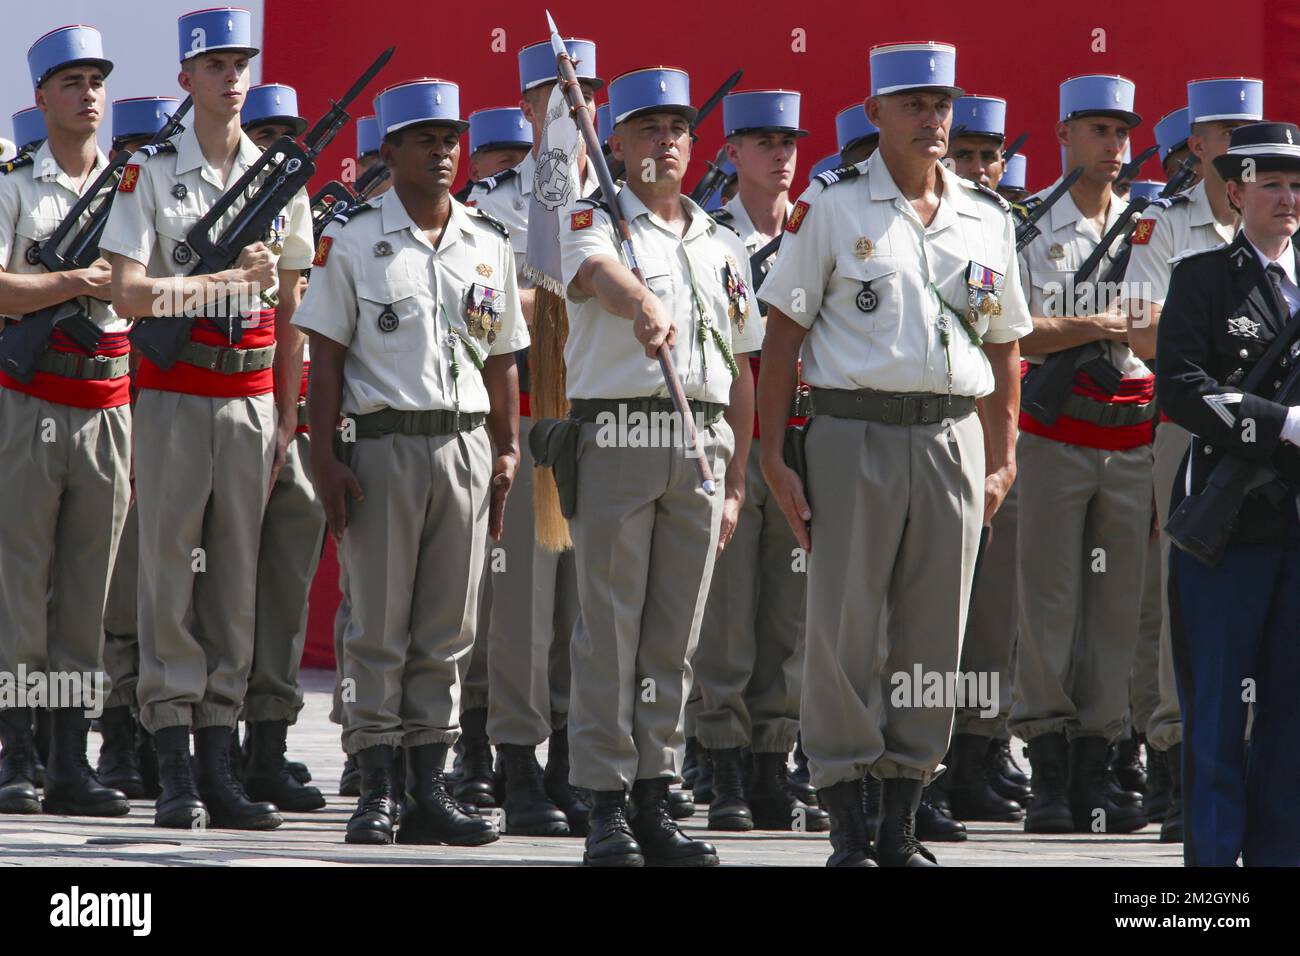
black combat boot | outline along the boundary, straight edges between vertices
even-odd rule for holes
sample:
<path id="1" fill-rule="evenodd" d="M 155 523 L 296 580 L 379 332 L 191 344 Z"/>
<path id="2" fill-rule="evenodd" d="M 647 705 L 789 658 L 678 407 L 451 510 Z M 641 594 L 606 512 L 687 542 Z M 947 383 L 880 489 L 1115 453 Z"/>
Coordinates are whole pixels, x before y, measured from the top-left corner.
<path id="1" fill-rule="evenodd" d="M 917 839 L 930 842 L 964 842 L 967 838 L 967 831 L 965 825 L 952 817 L 949 807 L 948 796 L 940 781 L 943 778 L 935 778 L 930 784 L 922 787 L 919 801 L 915 810 L 914 828 Z"/>
<path id="2" fill-rule="evenodd" d="M 398 804 L 395 793 L 395 758 L 397 747 L 376 744 L 348 757 L 358 768 L 358 785 L 362 792 L 357 807 L 348 821 L 345 842 L 351 844 L 384 845 L 392 843 Z"/>
<path id="3" fill-rule="evenodd" d="M 684 834 L 669 812 L 668 805 L 669 780 L 665 778 L 636 780 L 633 786 L 631 798 L 631 829 L 647 866 L 694 867 L 715 866 L 719 863 L 715 848 L 711 844 L 691 839 Z"/>
<path id="4" fill-rule="evenodd" d="M 137 755 L 145 798 L 150 799 L 157 799 L 161 792 L 159 765 L 159 760 L 153 737 L 137 721 Z"/>
<path id="5" fill-rule="evenodd" d="M 848 780 L 817 791 L 818 802 L 828 813 L 830 821 L 830 840 L 833 851 L 825 864 L 829 867 L 878 867 L 865 809 L 864 781 L 860 780 Z"/>
<path id="6" fill-rule="evenodd" d="M 879 825 L 881 801 L 881 782 L 868 772 L 864 777 L 862 783 L 863 810 L 868 833 L 874 835 Z"/>
<path id="7" fill-rule="evenodd" d="M 0 770 L 0 814 L 37 814 L 42 811 L 35 784 L 34 754 L 35 748 L 30 710 L 26 708 L 10 708 L 0 710 Z"/>
<path id="8" fill-rule="evenodd" d="M 476 708 L 464 712 L 461 716 L 461 735 L 458 742 L 461 752 L 461 775 L 453 786 L 454 795 L 458 801 L 482 808 L 498 806 L 498 799 L 494 783 L 493 756 L 486 728 L 487 708 Z"/>
<path id="9" fill-rule="evenodd" d="M 1112 772 L 1121 787 L 1127 791 L 1145 795 L 1147 790 L 1147 774 L 1142 762 L 1142 746 L 1144 742 L 1144 736 L 1130 731 L 1126 736 L 1119 739 L 1114 745 L 1110 763 Z"/>
<path id="10" fill-rule="evenodd" d="M 952 764 L 945 776 L 951 776 L 947 789 L 953 818 L 957 820 L 1004 822 L 1017 822 L 1023 819 L 1023 811 L 1018 804 L 999 795 L 993 786 L 993 772 L 986 737 L 970 734 L 955 734 L 949 752 Z"/>
<path id="11" fill-rule="evenodd" d="M 361 774 L 354 755 L 346 754 L 338 789 L 339 796 L 359 797 L 361 792 Z"/>
<path id="12" fill-rule="evenodd" d="M 284 811 L 304 812 L 322 809 L 327 803 L 318 788 L 303 785 L 290 771 L 285 757 L 288 727 L 288 720 L 248 722 L 247 739 L 249 743 L 249 754 L 244 776 L 244 786 L 252 799 L 269 801 Z"/>
<path id="13" fill-rule="evenodd" d="M 496 749 L 502 755 L 505 767 L 505 831 L 511 835 L 544 836 L 568 836 L 570 832 L 566 815 L 548 796 L 542 778 L 542 770 L 536 759 L 534 747 L 525 745 L 499 744 Z"/>
<path id="14" fill-rule="evenodd" d="M 668 796 L 670 814 L 676 820 L 685 819 L 695 815 L 695 807 L 693 796 L 684 790 L 670 790 Z"/>
<path id="15" fill-rule="evenodd" d="M 253 830 L 271 830 L 279 827 L 284 821 L 275 803 L 252 801 L 234 772 L 232 761 L 232 729 L 222 726 L 210 726 L 197 729 L 194 734 L 197 763 L 196 781 L 199 793 L 210 814 L 212 827 L 224 829 Z"/>
<path id="16" fill-rule="evenodd" d="M 769 753 L 755 752 L 753 770 L 747 790 L 748 802 L 755 828 L 767 830 L 784 830 L 801 829 L 808 832 L 823 832 L 830 829 L 829 813 L 816 806 L 810 806 L 797 798 L 788 785 L 788 759 L 785 753 Z"/>
<path id="17" fill-rule="evenodd" d="M 1161 825 L 1160 843 L 1182 843 L 1184 839 L 1184 831 L 1181 744 L 1175 744 L 1166 753 L 1171 786 L 1168 808 Z"/>
<path id="18" fill-rule="evenodd" d="M 465 814 L 447 789 L 444 770 L 449 748 L 447 744 L 428 744 L 406 748 L 407 776 L 407 790 L 396 841 L 403 844 L 443 844 L 457 846 L 479 846 L 499 840 L 499 832 L 488 819 Z"/>
<path id="19" fill-rule="evenodd" d="M 711 752 L 706 748 L 700 745 L 697 757 L 698 767 L 692 786 L 692 798 L 695 803 L 706 805 L 712 803 L 714 795 L 713 782 L 713 765 Z"/>
<path id="20" fill-rule="evenodd" d="M 790 787 L 794 790 L 796 796 L 805 803 L 811 806 L 818 799 L 817 792 L 812 787 L 808 758 L 802 747 L 801 734 L 796 736 L 793 758 L 795 767 L 789 776 Z"/>
<path id="21" fill-rule="evenodd" d="M 628 818 L 627 796 L 625 790 L 611 791 L 591 791 L 592 805 L 583 858 L 584 865 L 595 867 L 638 867 L 646 865 L 640 844 L 634 836 Z"/>
<path id="22" fill-rule="evenodd" d="M 1029 779 L 1013 759 L 1010 739 L 990 738 L 986 760 L 989 767 L 989 781 L 994 791 L 1003 798 L 1020 804 L 1022 808 L 1027 806 L 1031 795 Z"/>
<path id="23" fill-rule="evenodd" d="M 1067 796 L 1068 782 L 1068 745 L 1063 732 L 1043 734 L 1028 741 L 1027 745 L 1032 774 L 1031 783 L 1032 795 L 1025 821 L 1025 831 L 1029 833 L 1067 833 L 1073 831 L 1073 821 Z"/>
<path id="24" fill-rule="evenodd" d="M 1156 749 L 1148 743 L 1147 748 L 1147 787 L 1143 802 L 1144 812 L 1150 822 L 1158 822 L 1163 820 L 1169 808 L 1171 784 L 1167 754 Z"/>
<path id="25" fill-rule="evenodd" d="M 728 748 L 707 751 L 711 761 L 713 798 L 709 805 L 708 828 L 727 831 L 748 831 L 754 828 L 753 816 L 744 794 L 742 758 L 740 748 Z"/>
<path id="26" fill-rule="evenodd" d="M 52 728 L 51 712 L 48 708 L 37 707 L 31 709 L 34 725 L 35 759 L 36 786 L 42 790 L 45 786 L 45 775 L 51 746 Z"/>
<path id="27" fill-rule="evenodd" d="M 698 770 L 698 754 L 699 748 L 698 739 L 694 737 L 686 737 L 685 744 L 682 772 L 683 787 L 691 790 Z"/>
<path id="28" fill-rule="evenodd" d="M 921 803 L 923 785 L 920 780 L 900 777 L 881 780 L 881 814 L 877 838 L 875 842 L 877 855 L 880 865 L 886 867 L 938 867 L 935 856 L 918 840 L 916 829 L 917 811 Z"/>
<path id="29" fill-rule="evenodd" d="M 42 809 L 48 814 L 103 817 L 123 816 L 129 813 L 130 805 L 126 795 L 118 790 L 103 786 L 95 777 L 88 762 L 86 751 L 90 720 L 79 708 L 59 708 L 51 712 L 52 734 Z"/>
<path id="30" fill-rule="evenodd" d="M 569 746 L 566 727 L 553 731 L 548 743 L 547 763 L 543 780 L 546 794 L 550 799 L 565 815 L 571 836 L 586 836 L 591 807 L 586 792 L 569 784 L 570 773 Z"/>
<path id="31" fill-rule="evenodd" d="M 177 829 L 201 829 L 207 827 L 210 819 L 209 811 L 200 797 L 193 778 L 190 750 L 190 727 L 181 725 L 159 729 L 151 738 L 157 756 L 160 791 L 156 801 L 155 826 Z"/>
<path id="32" fill-rule="evenodd" d="M 99 717 L 99 727 L 103 739 L 97 763 L 96 776 L 103 785 L 120 791 L 129 799 L 144 799 L 145 789 L 140 770 L 137 743 L 138 726 L 127 705 L 105 709 Z"/>
<path id="33" fill-rule="evenodd" d="M 1100 736 L 1082 736 L 1069 741 L 1069 804 L 1075 832 L 1129 833 L 1141 829 L 1148 822 L 1140 807 L 1117 802 L 1107 784 L 1108 772 L 1107 758 L 1108 746 L 1106 739 Z"/>
<path id="34" fill-rule="evenodd" d="M 242 759 L 240 773 L 240 780 L 247 783 L 244 773 L 253 760 L 254 734 L 254 721 L 247 721 L 242 746 Z M 313 776 L 306 764 L 300 761 L 291 761 L 286 758 L 284 762 L 286 771 L 297 783 L 305 785 L 311 782 Z M 283 805 L 281 809 L 293 809 Z"/>

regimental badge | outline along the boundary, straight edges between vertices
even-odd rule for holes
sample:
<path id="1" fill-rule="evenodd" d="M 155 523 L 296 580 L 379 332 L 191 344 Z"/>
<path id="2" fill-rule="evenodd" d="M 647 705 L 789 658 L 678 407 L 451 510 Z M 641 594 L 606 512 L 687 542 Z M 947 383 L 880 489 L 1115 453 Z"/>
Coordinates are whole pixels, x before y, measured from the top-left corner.
<path id="1" fill-rule="evenodd" d="M 593 211 L 590 209 L 584 209 L 571 213 L 571 231 L 577 231 L 591 226 L 594 220 Z"/>
<path id="2" fill-rule="evenodd" d="M 373 253 L 375 257 L 385 257 L 393 254 L 393 250 L 389 242 L 380 239 L 373 247 Z"/>
<path id="3" fill-rule="evenodd" d="M 865 261 L 872 256 L 874 249 L 874 244 L 870 238 L 863 236 L 855 240 L 854 249 L 854 256 Z"/>
<path id="4" fill-rule="evenodd" d="M 127 164 L 123 169 L 118 188 L 118 192 L 129 193 L 134 191 L 138 182 L 140 172 L 140 168 L 138 164 Z"/>
<path id="5" fill-rule="evenodd" d="M 728 317 L 737 330 L 743 332 L 748 314 L 748 291 L 738 264 L 732 256 L 727 255 L 724 270 L 724 282 L 728 303 Z"/>
<path id="6" fill-rule="evenodd" d="M 333 241 L 333 237 L 322 237 L 319 241 L 315 251 L 312 263 L 313 267 L 323 267 L 326 263 Z"/>
<path id="7" fill-rule="evenodd" d="M 966 276 L 969 309 L 968 316 L 973 324 L 979 315 L 988 316 L 999 316 L 1002 310 L 1000 298 L 1005 282 L 1004 275 L 971 260 L 967 265 Z"/>
<path id="8" fill-rule="evenodd" d="M 493 272 L 492 268 L 489 264 L 481 263 L 476 266 L 475 272 L 485 278 L 490 278 Z"/>
<path id="9" fill-rule="evenodd" d="M 501 329 L 501 313 L 505 298 L 501 291 L 475 282 L 466 293 L 466 312 L 467 324 L 470 334 L 479 339 L 485 340 L 490 347 L 493 343 Z"/>
<path id="10" fill-rule="evenodd" d="M 1060 259 L 1064 258 L 1065 254 L 1063 246 L 1059 243 L 1052 243 L 1049 247 L 1047 255 L 1051 259 Z"/>
<path id="11" fill-rule="evenodd" d="M 187 195 L 188 191 L 186 185 L 178 182 L 171 188 L 171 195 L 178 200 L 184 199 Z"/>
<path id="12" fill-rule="evenodd" d="M 174 248 L 172 256 L 174 262 L 178 265 L 184 266 L 190 262 L 193 257 L 193 253 L 190 247 L 186 243 L 181 242 Z"/>
<path id="13" fill-rule="evenodd" d="M 875 310 L 878 305 L 878 295 L 872 290 L 870 279 L 862 282 L 862 288 L 856 296 L 856 304 L 858 309 L 864 313 L 869 313 Z"/>
<path id="14" fill-rule="evenodd" d="M 29 265 L 36 266 L 40 264 L 40 257 L 42 246 L 41 242 L 33 242 L 27 249 L 24 255 L 25 260 Z"/>
<path id="15" fill-rule="evenodd" d="M 808 203 L 800 199 L 795 205 L 788 218 L 786 225 L 786 231 L 796 235 L 800 227 L 810 208 Z"/>
<path id="16" fill-rule="evenodd" d="M 1137 224 L 1131 238 L 1131 245 L 1143 245 L 1148 244 L 1154 232 L 1156 225 L 1156 220 L 1143 218 Z"/>
<path id="17" fill-rule="evenodd" d="M 390 333 L 396 330 L 399 324 L 399 319 L 391 304 L 385 306 L 378 316 L 377 323 L 379 330 L 384 333 Z"/>
<path id="18" fill-rule="evenodd" d="M 1228 319 L 1227 331 L 1231 335 L 1241 338 L 1259 338 L 1258 330 L 1261 324 L 1245 316 L 1240 316 Z"/>

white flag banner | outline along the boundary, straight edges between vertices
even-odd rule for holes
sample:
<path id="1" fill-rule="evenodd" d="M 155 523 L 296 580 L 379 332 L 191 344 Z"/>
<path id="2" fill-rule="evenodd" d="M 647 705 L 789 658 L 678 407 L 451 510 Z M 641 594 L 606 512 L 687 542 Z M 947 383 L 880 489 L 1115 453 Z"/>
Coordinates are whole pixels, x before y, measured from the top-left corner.
<path id="1" fill-rule="evenodd" d="M 578 161 L 581 137 L 559 83 L 553 87 L 548 103 L 531 194 L 528 227 L 528 241 L 524 277 L 560 297 L 564 296 L 559 239 L 560 222 L 571 211 L 579 195 Z"/>

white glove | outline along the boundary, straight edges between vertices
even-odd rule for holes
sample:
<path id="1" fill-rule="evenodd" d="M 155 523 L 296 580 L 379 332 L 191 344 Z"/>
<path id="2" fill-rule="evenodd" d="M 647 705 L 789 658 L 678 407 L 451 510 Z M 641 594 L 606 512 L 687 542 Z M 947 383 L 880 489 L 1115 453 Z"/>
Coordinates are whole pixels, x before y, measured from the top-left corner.
<path id="1" fill-rule="evenodd" d="M 1287 416 L 1283 424 L 1280 438 L 1294 445 L 1300 446 L 1300 406 L 1293 406 L 1288 409 Z"/>

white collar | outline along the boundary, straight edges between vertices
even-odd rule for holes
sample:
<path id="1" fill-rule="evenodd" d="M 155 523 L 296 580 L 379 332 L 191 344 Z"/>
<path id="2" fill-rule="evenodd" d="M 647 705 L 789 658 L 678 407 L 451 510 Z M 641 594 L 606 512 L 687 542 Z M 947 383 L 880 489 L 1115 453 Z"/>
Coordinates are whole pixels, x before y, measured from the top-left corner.
<path id="1" fill-rule="evenodd" d="M 1254 250 L 1262 266 L 1266 270 L 1269 265 L 1276 264 L 1281 267 L 1287 280 L 1294 286 L 1300 286 L 1297 279 L 1295 256 L 1290 238 L 1280 257 L 1276 260 L 1270 260 L 1246 235 L 1246 240 Z"/>

